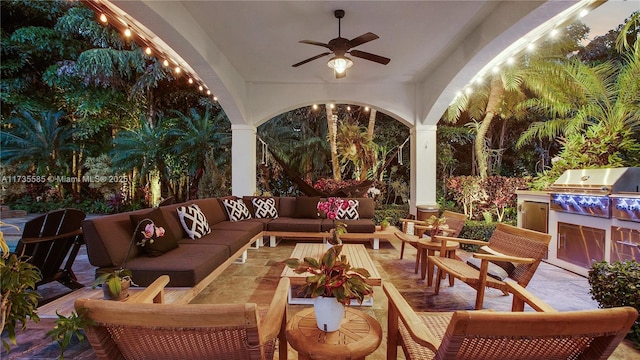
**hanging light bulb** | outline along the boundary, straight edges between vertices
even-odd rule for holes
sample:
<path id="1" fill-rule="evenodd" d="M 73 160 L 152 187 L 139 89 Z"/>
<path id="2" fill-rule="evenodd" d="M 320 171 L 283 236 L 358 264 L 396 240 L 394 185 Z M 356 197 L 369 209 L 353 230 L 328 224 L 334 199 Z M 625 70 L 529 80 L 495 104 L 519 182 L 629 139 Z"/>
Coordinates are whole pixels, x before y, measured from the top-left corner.
<path id="1" fill-rule="evenodd" d="M 124 30 L 124 36 L 128 38 L 131 37 L 132 33 L 130 29 L 128 28 Z"/>
<path id="2" fill-rule="evenodd" d="M 165 67 L 169 66 L 169 61 L 165 59 L 163 62 L 163 64 Z"/>
<path id="3" fill-rule="evenodd" d="M 181 72 L 181 68 L 178 66 L 176 66 L 174 70 L 176 74 L 182 73 Z"/>
<path id="4" fill-rule="evenodd" d="M 334 69 L 336 78 L 342 78 L 346 76 L 346 70 L 354 65 L 350 58 L 345 56 L 339 55 L 330 59 L 326 66 Z"/>
<path id="5" fill-rule="evenodd" d="M 209 90 L 206 91 L 207 95 L 211 95 L 211 91 Z"/>
<path id="6" fill-rule="evenodd" d="M 313 110 L 317 110 L 318 109 L 318 105 L 317 104 L 313 104 L 312 107 Z"/>
<path id="7" fill-rule="evenodd" d="M 104 14 L 100 14 L 100 17 L 99 18 L 101 22 L 106 23 L 108 22 L 108 19 L 106 15 Z"/>
<path id="8" fill-rule="evenodd" d="M 146 47 L 145 52 L 147 55 L 151 55 L 152 51 L 150 47 Z"/>
<path id="9" fill-rule="evenodd" d="M 218 101 L 218 100 L 217 96 L 214 96 L 213 99 L 214 101 Z"/>
<path id="10" fill-rule="evenodd" d="M 199 91 L 203 91 L 203 86 L 201 85 L 198 87 Z"/>
<path id="11" fill-rule="evenodd" d="M 193 79 L 191 78 L 189 78 L 188 81 L 189 84 L 193 84 Z"/>

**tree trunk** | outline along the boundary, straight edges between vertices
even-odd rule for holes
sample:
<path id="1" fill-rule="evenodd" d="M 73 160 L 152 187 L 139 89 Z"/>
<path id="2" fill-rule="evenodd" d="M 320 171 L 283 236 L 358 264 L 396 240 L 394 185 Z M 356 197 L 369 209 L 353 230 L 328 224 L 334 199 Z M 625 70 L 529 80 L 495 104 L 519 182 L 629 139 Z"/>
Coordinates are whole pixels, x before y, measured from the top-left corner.
<path id="1" fill-rule="evenodd" d="M 496 167 L 501 168 L 502 168 L 502 162 L 504 151 L 504 144 L 506 136 L 507 122 L 504 118 L 502 122 L 501 130 L 498 147 L 499 149 L 497 156 L 496 163 Z"/>
<path id="2" fill-rule="evenodd" d="M 488 176 L 488 168 L 487 161 L 488 153 L 485 148 L 485 139 L 493 119 L 498 110 L 504 96 L 504 89 L 500 75 L 494 75 L 491 82 L 491 89 L 490 91 L 484 118 L 477 132 L 475 142 L 475 150 L 478 166 L 478 171 L 481 178 L 483 179 Z"/>
<path id="3" fill-rule="evenodd" d="M 368 127 L 368 134 L 369 140 L 373 141 L 374 127 L 375 129 L 376 116 L 377 112 L 375 109 L 371 109 L 370 112 Z"/>
<path id="4" fill-rule="evenodd" d="M 330 104 L 325 104 L 327 120 L 329 139 L 330 144 L 331 156 L 332 169 L 333 173 L 333 177 L 335 181 L 341 181 L 340 166 L 337 154 L 336 133 L 337 135 L 337 115 L 334 115 L 333 111 L 330 107 Z"/>

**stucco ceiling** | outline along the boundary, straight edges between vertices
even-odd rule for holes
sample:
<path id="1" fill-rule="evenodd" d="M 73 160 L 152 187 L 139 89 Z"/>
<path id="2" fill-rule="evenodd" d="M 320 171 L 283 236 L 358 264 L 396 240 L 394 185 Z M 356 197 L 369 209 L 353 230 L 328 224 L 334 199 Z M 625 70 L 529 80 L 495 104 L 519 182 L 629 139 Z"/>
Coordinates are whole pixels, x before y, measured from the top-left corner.
<path id="1" fill-rule="evenodd" d="M 166 51 L 195 74 L 214 92 L 233 123 L 257 124 L 280 112 L 305 104 L 327 101 L 347 101 L 374 106 L 408 123 L 435 123 L 455 94 L 490 60 L 515 41 L 536 27 L 574 5 L 578 1 L 497 1 L 493 0 L 453 1 L 165 1 L 98 0 L 100 6 L 116 7 L 127 23 L 141 24 L 142 32 L 158 47 L 171 49 Z M 332 70 L 326 66 L 330 55 L 295 68 L 290 65 L 326 51 L 323 47 L 299 43 L 300 39 L 327 42 L 338 35 L 338 22 L 333 13 L 338 8 L 347 12 L 342 21 L 342 37 L 350 39 L 368 32 L 376 33 L 380 38 L 362 45 L 356 49 L 391 58 L 388 66 L 353 57 L 354 64 L 344 79 L 335 79 Z"/>

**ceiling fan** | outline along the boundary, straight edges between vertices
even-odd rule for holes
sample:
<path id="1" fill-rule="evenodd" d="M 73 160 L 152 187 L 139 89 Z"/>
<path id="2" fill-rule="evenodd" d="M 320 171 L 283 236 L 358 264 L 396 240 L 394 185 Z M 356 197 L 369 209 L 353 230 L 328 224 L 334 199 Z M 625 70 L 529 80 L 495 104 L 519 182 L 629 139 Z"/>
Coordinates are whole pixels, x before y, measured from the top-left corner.
<path id="1" fill-rule="evenodd" d="M 327 65 L 334 69 L 336 78 L 344 78 L 346 75 L 346 70 L 354 65 L 352 61 L 346 54 L 349 54 L 353 56 L 386 65 L 390 62 L 389 58 L 358 50 L 350 50 L 353 48 L 379 38 L 376 34 L 369 32 L 355 38 L 351 40 L 341 37 L 341 20 L 345 14 L 345 10 L 335 10 L 334 14 L 339 22 L 338 37 L 333 39 L 326 43 L 309 40 L 303 40 L 299 42 L 328 48 L 331 52 L 326 52 L 307 59 L 292 65 L 294 68 L 299 66 L 328 55 L 334 55 L 329 61 Z"/>

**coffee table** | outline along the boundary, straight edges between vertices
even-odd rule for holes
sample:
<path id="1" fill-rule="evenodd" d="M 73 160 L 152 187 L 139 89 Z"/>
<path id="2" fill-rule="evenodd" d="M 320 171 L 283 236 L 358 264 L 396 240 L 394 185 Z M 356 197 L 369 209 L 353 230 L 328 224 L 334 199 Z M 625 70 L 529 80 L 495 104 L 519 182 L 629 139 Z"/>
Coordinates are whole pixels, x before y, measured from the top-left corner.
<path id="1" fill-rule="evenodd" d="M 367 269 L 371 276 L 365 281 L 372 286 L 381 286 L 382 282 L 381 276 L 376 267 L 375 264 L 369 255 L 366 248 L 363 244 L 344 244 L 342 250 L 341 254 L 346 255 L 347 260 L 352 266 Z M 296 274 L 290 267 L 285 267 L 280 277 L 289 277 L 291 285 L 288 296 L 289 304 L 313 304 L 313 298 L 305 298 L 293 296 L 292 288 L 305 284 L 307 274 Z M 326 250 L 326 246 L 322 243 L 297 243 L 290 257 L 295 258 L 302 259 L 306 257 L 312 257 L 318 259 Z M 367 297 L 362 305 L 372 306 L 373 302 L 373 297 Z M 351 305 L 357 305 L 357 301 L 353 301 Z"/>
<path id="2" fill-rule="evenodd" d="M 292 316 L 287 324 L 286 331 L 287 342 L 298 352 L 298 360 L 315 359 L 363 359 L 377 349 L 382 339 L 382 327 L 373 317 L 351 307 L 345 307 L 345 317 L 338 331 L 332 332 L 325 332 L 317 328 L 313 307 L 305 309 Z"/>

